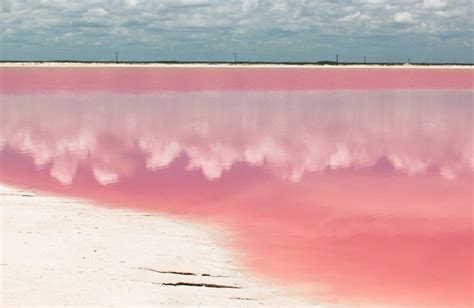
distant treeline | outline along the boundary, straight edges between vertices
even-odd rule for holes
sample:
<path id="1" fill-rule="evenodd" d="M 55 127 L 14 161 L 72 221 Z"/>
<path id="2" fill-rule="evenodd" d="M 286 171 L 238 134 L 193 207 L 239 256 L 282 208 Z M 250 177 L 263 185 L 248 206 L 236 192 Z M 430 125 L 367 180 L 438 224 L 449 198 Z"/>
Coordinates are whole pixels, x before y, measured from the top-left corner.
<path id="1" fill-rule="evenodd" d="M 434 65 L 438 66 L 441 65 L 474 65 L 474 63 L 442 62 L 444 63 L 422 62 L 378 62 L 345 62 L 327 61 L 305 62 L 280 62 L 258 61 L 100 61 L 68 60 L 41 60 L 37 61 L 33 60 L 24 61 L 18 60 L 0 60 L 0 63 L 62 63 L 107 64 L 200 64 L 217 65 L 221 64 L 254 65 L 336 65 L 376 65 L 391 66 L 408 64 L 417 65 L 423 65 L 427 66 Z"/>

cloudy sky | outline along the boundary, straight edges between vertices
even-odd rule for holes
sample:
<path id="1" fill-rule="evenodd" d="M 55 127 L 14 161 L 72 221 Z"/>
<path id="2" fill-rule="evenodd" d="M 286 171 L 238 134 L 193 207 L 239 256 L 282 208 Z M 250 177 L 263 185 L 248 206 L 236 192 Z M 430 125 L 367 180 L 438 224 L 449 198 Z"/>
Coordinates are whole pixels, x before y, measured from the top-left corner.
<path id="1" fill-rule="evenodd" d="M 274 0 L 108 0 L 61 1 L 45 0 L 2 0 L 1 24 L 1 59 L 43 59 L 113 60 L 117 50 L 121 60 L 233 60 L 235 52 L 240 60 L 289 61 L 315 61 L 335 58 L 335 54 L 339 52 L 341 61 L 361 61 L 365 55 L 368 61 L 405 61 L 409 58 L 413 61 L 473 61 L 473 0 Z"/>

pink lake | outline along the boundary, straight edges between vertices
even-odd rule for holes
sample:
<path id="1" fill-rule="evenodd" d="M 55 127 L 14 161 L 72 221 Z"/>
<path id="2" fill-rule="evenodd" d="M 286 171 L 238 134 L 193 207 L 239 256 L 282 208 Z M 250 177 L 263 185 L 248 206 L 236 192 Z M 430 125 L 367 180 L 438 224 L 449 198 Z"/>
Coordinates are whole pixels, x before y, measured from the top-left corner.
<path id="1" fill-rule="evenodd" d="M 67 196 L 86 198 L 106 207 L 124 207 L 152 213 L 177 216 L 222 227 L 228 231 L 228 246 L 243 252 L 240 262 L 250 271 L 282 285 L 298 285 L 302 294 L 318 300 L 356 306 L 404 305 L 426 307 L 470 307 L 473 303 L 473 174 L 474 168 L 473 71 L 469 69 L 429 69 L 189 68 L 1 68 L 0 183 Z"/>

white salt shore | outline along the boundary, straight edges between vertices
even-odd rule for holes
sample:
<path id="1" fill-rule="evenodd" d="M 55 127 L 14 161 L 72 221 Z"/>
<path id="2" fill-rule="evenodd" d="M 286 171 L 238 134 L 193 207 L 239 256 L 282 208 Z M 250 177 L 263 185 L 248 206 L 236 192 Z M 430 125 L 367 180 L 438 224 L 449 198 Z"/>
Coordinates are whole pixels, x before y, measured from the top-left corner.
<path id="1" fill-rule="evenodd" d="M 221 246 L 223 233 L 213 228 L 177 219 L 120 209 L 102 208 L 81 200 L 47 195 L 0 185 L 0 213 L 1 229 L 0 261 L 1 287 L 0 307 L 39 305 L 43 306 L 140 305 L 192 305 L 299 306 L 314 305 L 309 300 L 295 297 L 288 286 L 284 288 L 251 276 L 241 268 L 235 258 L 235 253 Z"/>
<path id="2" fill-rule="evenodd" d="M 399 65 L 351 64 L 328 65 L 326 64 L 250 64 L 245 63 L 241 64 L 223 63 L 219 63 L 213 64 L 209 63 L 119 63 L 109 62 L 111 63 L 92 62 L 88 63 L 68 62 L 0 62 L 0 67 L 148 67 L 152 68 L 163 67 L 179 67 L 212 68 L 226 67 L 229 68 L 314 68 L 331 68 L 343 69 L 366 68 L 398 69 L 403 68 L 407 69 L 411 68 L 424 69 L 463 69 L 474 70 L 474 66 L 469 64 L 451 65 L 431 65 L 403 64 Z"/>

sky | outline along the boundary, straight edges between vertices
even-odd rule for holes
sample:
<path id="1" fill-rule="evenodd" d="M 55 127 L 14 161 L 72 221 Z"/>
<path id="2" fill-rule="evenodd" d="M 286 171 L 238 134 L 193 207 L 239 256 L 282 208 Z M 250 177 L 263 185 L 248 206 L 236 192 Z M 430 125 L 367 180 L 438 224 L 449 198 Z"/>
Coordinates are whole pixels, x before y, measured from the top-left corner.
<path id="1" fill-rule="evenodd" d="M 292 62 L 334 60 L 339 53 L 339 61 L 363 61 L 364 57 L 370 62 L 420 61 L 439 62 L 473 62 L 473 0 L 319 0 L 227 0 L 99 0 L 69 1 L 35 0 L 2 0 L 0 25 L 1 37 L 0 55 L 2 60 L 95 60 L 100 61 L 115 60 L 115 51 L 123 61 L 153 61 L 166 60 L 189 61 L 233 61 L 235 52 L 239 61 L 288 61 Z"/>

